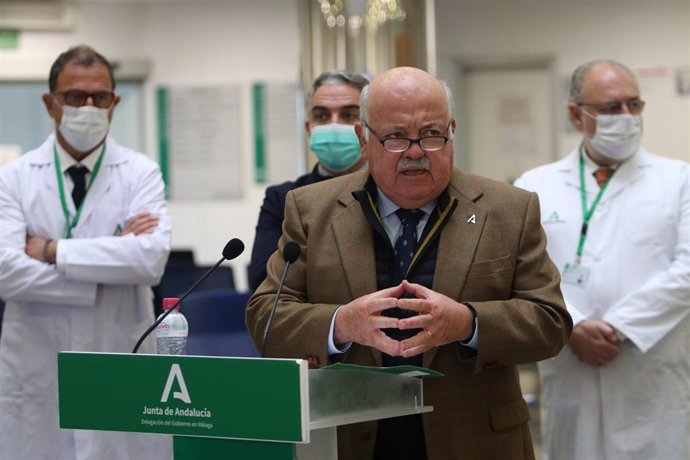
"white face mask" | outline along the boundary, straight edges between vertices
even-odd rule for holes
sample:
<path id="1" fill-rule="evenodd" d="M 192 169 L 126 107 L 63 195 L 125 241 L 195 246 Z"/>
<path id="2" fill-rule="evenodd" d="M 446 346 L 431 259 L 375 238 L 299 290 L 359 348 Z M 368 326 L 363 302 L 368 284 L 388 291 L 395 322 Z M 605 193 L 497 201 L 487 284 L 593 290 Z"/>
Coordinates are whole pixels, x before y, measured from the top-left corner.
<path id="1" fill-rule="evenodd" d="M 101 143 L 108 133 L 109 127 L 108 109 L 91 106 L 74 107 L 65 105 L 61 106 L 62 110 L 62 116 L 59 128 L 60 132 L 66 141 L 75 149 L 80 152 L 87 152 L 92 150 Z"/>
<path id="2" fill-rule="evenodd" d="M 636 153 L 639 148 L 641 140 L 641 117 L 638 115 L 624 114 L 614 115 L 598 115 L 594 116 L 583 110 L 586 115 L 595 118 L 596 122 L 596 130 L 595 135 L 591 138 L 585 134 L 585 143 L 601 155 L 617 162 L 626 160 Z"/>

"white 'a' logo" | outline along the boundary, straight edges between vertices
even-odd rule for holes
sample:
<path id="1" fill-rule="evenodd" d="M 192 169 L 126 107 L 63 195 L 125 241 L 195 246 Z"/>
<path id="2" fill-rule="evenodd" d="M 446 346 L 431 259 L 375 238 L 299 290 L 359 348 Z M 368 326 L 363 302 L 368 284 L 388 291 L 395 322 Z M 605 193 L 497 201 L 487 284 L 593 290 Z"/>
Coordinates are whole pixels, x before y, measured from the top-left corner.
<path id="1" fill-rule="evenodd" d="M 192 402 L 188 392 L 179 364 L 172 364 L 168 378 L 162 395 L 161 402 L 167 402 L 171 391 L 174 380 L 177 380 L 180 391 L 173 392 L 173 397 L 189 404 Z"/>

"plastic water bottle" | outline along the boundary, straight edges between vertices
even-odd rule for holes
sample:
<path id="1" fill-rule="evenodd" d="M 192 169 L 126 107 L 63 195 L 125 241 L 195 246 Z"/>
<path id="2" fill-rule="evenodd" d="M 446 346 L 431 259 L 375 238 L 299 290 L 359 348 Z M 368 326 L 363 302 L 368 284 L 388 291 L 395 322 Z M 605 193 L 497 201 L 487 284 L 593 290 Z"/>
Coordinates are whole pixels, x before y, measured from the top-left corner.
<path id="1" fill-rule="evenodd" d="M 162 322 L 157 327 L 155 331 L 157 340 L 157 354 L 184 355 L 185 351 L 188 333 L 188 323 L 185 317 L 179 310 L 180 306 L 178 305 L 175 310 L 168 314 Z M 164 312 L 162 315 L 174 305 L 180 299 L 176 298 L 164 298 L 162 304 Z"/>

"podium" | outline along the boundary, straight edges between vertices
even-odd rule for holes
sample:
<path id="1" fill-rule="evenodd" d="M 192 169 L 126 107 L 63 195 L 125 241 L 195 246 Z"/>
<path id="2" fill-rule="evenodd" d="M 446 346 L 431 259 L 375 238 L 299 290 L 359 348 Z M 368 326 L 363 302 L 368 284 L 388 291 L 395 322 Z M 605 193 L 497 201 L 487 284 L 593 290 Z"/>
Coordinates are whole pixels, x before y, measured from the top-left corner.
<path id="1" fill-rule="evenodd" d="M 58 356 L 59 411 L 61 428 L 173 434 L 174 460 L 208 459 L 337 460 L 336 426 L 391 417 L 430 412 L 433 408 L 423 404 L 423 380 L 418 377 L 434 372 L 418 368 L 371 368 L 342 365 L 310 370 L 305 360 L 281 359 L 62 352 Z"/>

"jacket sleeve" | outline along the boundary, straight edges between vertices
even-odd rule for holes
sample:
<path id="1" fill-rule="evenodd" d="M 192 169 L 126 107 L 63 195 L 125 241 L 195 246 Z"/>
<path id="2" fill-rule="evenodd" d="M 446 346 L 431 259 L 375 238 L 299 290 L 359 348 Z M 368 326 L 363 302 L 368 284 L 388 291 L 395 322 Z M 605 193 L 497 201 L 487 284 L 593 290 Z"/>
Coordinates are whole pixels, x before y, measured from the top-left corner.
<path id="1" fill-rule="evenodd" d="M 162 276 L 170 249 L 171 225 L 164 197 L 164 187 L 160 170 L 152 161 L 141 155 L 126 174 L 131 182 L 132 199 L 128 202 L 127 220 L 141 212 L 146 211 L 158 216 L 160 220 L 156 229 L 151 234 L 116 236 L 103 236 L 88 238 L 63 239 L 58 242 L 57 270 L 71 280 L 109 284 L 157 285 Z"/>
<path id="2" fill-rule="evenodd" d="M 608 311 L 603 319 L 625 335 L 643 352 L 647 351 L 683 321 L 690 313 L 690 167 L 684 165 L 682 179 L 679 189 L 679 210 L 676 223 L 678 229 L 673 232 L 677 239 L 668 268 L 654 276 L 645 283 L 616 302 Z"/>
<path id="3" fill-rule="evenodd" d="M 282 233 L 282 226 L 284 215 L 284 197 L 285 193 L 278 187 L 267 188 L 265 197 L 261 208 L 257 225 L 250 263 L 248 268 L 249 284 L 249 288 L 253 292 L 266 277 L 267 272 L 266 265 L 271 255 L 276 251 L 280 237 Z"/>
<path id="4" fill-rule="evenodd" d="M 9 165 L 0 170 L 0 231 L 0 298 L 6 301 L 14 301 L 58 303 L 87 306 L 95 303 L 97 284 L 70 280 L 56 270 L 55 266 L 46 264 L 33 259 L 25 253 L 27 224 L 17 195 L 21 189 L 19 185 L 19 168 L 15 165 Z"/>

